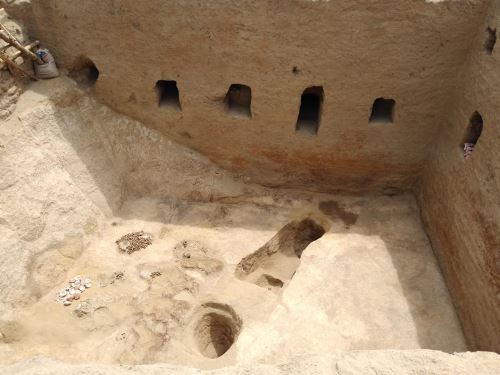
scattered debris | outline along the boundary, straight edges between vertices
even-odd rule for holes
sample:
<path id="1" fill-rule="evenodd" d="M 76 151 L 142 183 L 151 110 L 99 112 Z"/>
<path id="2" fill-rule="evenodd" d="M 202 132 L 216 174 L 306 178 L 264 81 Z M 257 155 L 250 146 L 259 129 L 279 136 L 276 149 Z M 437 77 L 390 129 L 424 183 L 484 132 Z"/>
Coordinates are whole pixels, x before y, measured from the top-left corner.
<path id="1" fill-rule="evenodd" d="M 113 284 L 117 281 L 121 281 L 125 279 L 125 273 L 122 271 L 118 271 L 120 272 L 115 272 L 114 271 L 112 275 L 102 273 L 97 276 L 97 280 L 99 284 L 100 287 L 106 287 Z"/>
<path id="2" fill-rule="evenodd" d="M 207 274 L 214 272 L 219 271 L 223 268 L 223 262 L 210 255 L 212 254 L 203 244 L 198 241 L 188 240 L 183 240 L 174 247 L 174 254 L 178 262 L 182 268 L 200 270 Z"/>
<path id="3" fill-rule="evenodd" d="M 198 290 L 198 284 L 195 278 L 188 275 L 179 267 L 170 261 L 167 262 L 157 263 L 158 262 L 140 264 L 137 269 L 140 278 L 148 282 L 149 286 L 148 293 L 150 295 L 160 295 L 167 298 L 171 298 L 184 290 L 190 294 L 196 294 Z"/>
<path id="4" fill-rule="evenodd" d="M 74 314 L 80 318 L 86 317 L 88 315 L 92 312 L 92 307 L 91 303 L 87 301 L 85 301 L 78 303 L 78 304 L 74 311 Z"/>
<path id="5" fill-rule="evenodd" d="M 140 272 L 139 275 L 142 279 L 149 281 L 155 278 L 162 276 L 162 272 L 158 271 L 148 271 L 144 270 Z"/>
<path id="6" fill-rule="evenodd" d="M 473 143 L 464 143 L 464 159 L 467 160 L 471 158 L 472 154 L 472 153 L 474 149 L 475 144 Z"/>
<path id="7" fill-rule="evenodd" d="M 116 243 L 121 251 L 125 252 L 128 254 L 130 254 L 141 249 L 145 249 L 147 247 L 152 244 L 153 239 L 152 235 L 143 231 L 135 232 L 127 234 L 120 238 Z"/>
<path id="8" fill-rule="evenodd" d="M 72 304 L 72 301 L 80 299 L 81 295 L 84 291 L 92 286 L 91 280 L 87 278 L 83 279 L 81 276 L 76 276 L 69 281 L 69 286 L 65 287 L 66 288 L 61 289 L 58 295 L 57 301 L 63 303 L 64 306 L 68 306 Z"/>

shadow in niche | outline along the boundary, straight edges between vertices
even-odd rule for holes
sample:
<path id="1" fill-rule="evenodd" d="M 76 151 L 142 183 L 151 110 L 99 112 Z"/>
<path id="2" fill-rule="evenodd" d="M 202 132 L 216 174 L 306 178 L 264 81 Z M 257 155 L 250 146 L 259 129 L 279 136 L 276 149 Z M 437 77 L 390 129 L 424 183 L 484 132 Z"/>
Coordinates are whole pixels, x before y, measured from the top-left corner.
<path id="1" fill-rule="evenodd" d="M 496 43 L 497 37 L 497 29 L 495 28 L 490 28 L 489 25 L 486 29 L 487 37 L 484 46 L 485 50 L 487 54 L 492 55 Z"/>
<path id="2" fill-rule="evenodd" d="M 237 116 L 252 118 L 251 109 L 251 88 L 248 86 L 240 84 L 232 84 L 229 89 L 224 100 L 228 113 Z"/>
<path id="3" fill-rule="evenodd" d="M 391 99 L 377 98 L 372 105 L 372 109 L 369 120 L 369 123 L 393 123 L 395 100 Z"/>
<path id="4" fill-rule="evenodd" d="M 85 56 L 80 56 L 73 62 L 72 66 L 69 71 L 68 76 L 75 80 L 81 88 L 89 88 L 95 85 L 98 80 L 100 74 L 99 70 L 93 61 L 89 58 Z"/>
<path id="5" fill-rule="evenodd" d="M 252 194 L 229 197 L 220 196 L 205 200 L 196 196 L 183 200 L 169 197 L 159 200 L 152 211 L 127 209 L 126 213 L 121 209 L 130 180 L 126 181 L 130 173 L 139 168 L 150 168 L 152 174 L 158 173 L 157 166 L 162 164 L 151 160 L 145 161 L 129 160 L 130 165 L 124 165 L 122 160 L 115 160 L 105 138 L 108 131 L 105 124 L 87 123 L 85 127 L 75 127 L 68 116 L 76 115 L 68 112 L 55 116 L 62 135 L 69 143 L 77 156 L 85 166 L 85 171 L 99 189 L 106 204 L 114 216 L 124 219 L 139 219 L 147 221 L 207 228 L 219 227 L 266 231 L 270 238 L 297 214 L 297 204 L 293 205 L 290 201 L 302 202 L 305 207 L 312 203 L 312 194 L 293 191 L 273 191 L 267 204 L 252 203 Z M 454 344 L 454 338 L 449 339 L 450 345 L 446 345 L 446 337 L 452 337 L 456 332 L 444 332 L 438 317 L 432 313 L 432 308 L 436 303 L 436 282 L 443 282 L 432 273 L 428 273 L 429 267 L 435 267 L 432 252 L 423 232 L 416 235 L 411 231 L 404 233 L 398 232 L 398 218 L 383 210 L 386 202 L 402 200 L 402 205 L 410 205 L 416 232 L 423 230 L 414 201 L 405 196 L 386 197 L 377 204 L 369 204 L 374 198 L 370 196 L 359 197 L 329 196 L 337 202 L 322 205 L 322 213 L 329 215 L 333 222 L 337 223 L 329 233 L 349 234 L 374 237 L 379 237 L 384 243 L 398 277 L 399 285 L 386 288 L 400 287 L 405 297 L 420 347 L 451 352 L 465 349 Z M 376 308 L 386 312 L 387 320 L 396 319 L 391 314 L 391 306 L 382 300 Z M 370 261 L 370 249 L 363 249 L 368 264 L 378 273 L 376 265 Z M 369 322 L 371 310 L 361 303 L 359 307 Z M 376 349 L 369 344 L 357 343 L 356 349 Z M 255 247 L 249 246 L 248 253 L 255 251 Z M 366 279 L 366 287 L 370 289 L 370 280 Z M 270 278 L 270 283 L 280 283 Z M 91 199 L 100 199 L 96 194 Z M 372 332 L 372 337 L 381 333 Z M 325 241 L 325 236 L 317 241 Z"/>
<path id="6" fill-rule="evenodd" d="M 304 90 L 301 97 L 301 102 L 298 116 L 296 124 L 296 132 L 311 135 L 316 135 L 320 126 L 322 106 L 324 95 L 323 86 L 313 86 Z"/>
<path id="7" fill-rule="evenodd" d="M 177 82 L 172 80 L 158 80 L 155 86 L 155 89 L 157 93 L 159 107 L 164 107 L 176 110 L 181 110 L 181 106 L 179 96 L 179 91 L 177 86 Z"/>

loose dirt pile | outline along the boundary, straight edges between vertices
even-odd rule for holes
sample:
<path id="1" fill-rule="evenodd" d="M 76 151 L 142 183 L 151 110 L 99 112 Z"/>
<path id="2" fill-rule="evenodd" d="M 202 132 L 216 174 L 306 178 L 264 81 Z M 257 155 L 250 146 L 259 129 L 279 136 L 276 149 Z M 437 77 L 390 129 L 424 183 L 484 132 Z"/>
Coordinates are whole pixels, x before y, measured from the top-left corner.
<path id="1" fill-rule="evenodd" d="M 146 248 L 153 243 L 153 238 L 151 234 L 141 231 L 127 234 L 122 237 L 118 240 L 116 242 L 120 251 L 127 252 L 125 253 L 129 254 Z"/>

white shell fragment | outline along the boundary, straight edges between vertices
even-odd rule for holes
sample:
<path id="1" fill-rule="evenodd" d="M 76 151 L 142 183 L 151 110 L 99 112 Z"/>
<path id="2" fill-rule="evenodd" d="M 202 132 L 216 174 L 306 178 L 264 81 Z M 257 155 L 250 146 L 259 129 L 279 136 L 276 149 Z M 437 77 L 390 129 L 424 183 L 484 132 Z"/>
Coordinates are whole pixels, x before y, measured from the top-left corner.
<path id="1" fill-rule="evenodd" d="M 91 287 L 91 280 L 87 278 L 83 278 L 79 275 L 74 277 L 69 280 L 69 285 L 65 287 L 59 291 L 57 301 L 62 303 L 64 306 L 68 306 L 72 304 L 72 301 L 79 300 L 82 294 L 86 289 Z"/>

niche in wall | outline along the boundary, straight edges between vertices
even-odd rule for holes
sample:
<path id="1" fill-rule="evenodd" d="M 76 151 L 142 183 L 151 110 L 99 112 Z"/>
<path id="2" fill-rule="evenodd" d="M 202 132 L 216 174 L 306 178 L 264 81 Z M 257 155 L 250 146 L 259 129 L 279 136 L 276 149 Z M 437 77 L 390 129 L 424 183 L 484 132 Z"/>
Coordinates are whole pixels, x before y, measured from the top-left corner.
<path id="1" fill-rule="evenodd" d="M 471 117 L 469 123 L 463 143 L 461 145 L 463 148 L 464 155 L 464 159 L 469 159 L 472 155 L 472 153 L 481 135 L 483 127 L 483 120 L 481 116 L 476 110 Z"/>
<path id="2" fill-rule="evenodd" d="M 229 89 L 227 93 L 225 98 L 225 102 L 228 113 L 239 116 L 247 117 L 251 117 L 251 87 L 241 84 L 232 84 Z"/>
<path id="3" fill-rule="evenodd" d="M 89 58 L 85 56 L 80 56 L 73 64 L 71 70 L 70 68 L 69 76 L 77 81 L 80 85 L 88 87 L 94 85 L 97 81 L 99 77 L 100 73 L 94 62 Z"/>
<path id="4" fill-rule="evenodd" d="M 485 50 L 487 54 L 491 55 L 493 52 L 494 47 L 496 43 L 496 28 L 494 29 L 487 27 L 486 30 L 487 34 L 487 38 L 484 45 Z"/>
<path id="5" fill-rule="evenodd" d="M 317 134 L 319 128 L 321 117 L 322 106 L 324 95 L 323 87 L 319 86 L 313 86 L 305 89 L 301 97 L 301 103 L 296 125 L 296 131 L 301 133 L 313 135 Z"/>
<path id="6" fill-rule="evenodd" d="M 370 123 L 392 123 L 394 114 L 395 100 L 391 99 L 386 99 L 381 97 L 376 99 L 373 104 L 371 114 L 369 120 Z"/>
<path id="7" fill-rule="evenodd" d="M 159 80 L 156 84 L 156 88 L 158 100 L 159 107 L 165 107 L 179 110 L 181 109 L 179 97 L 179 93 L 176 81 L 164 80 Z"/>

